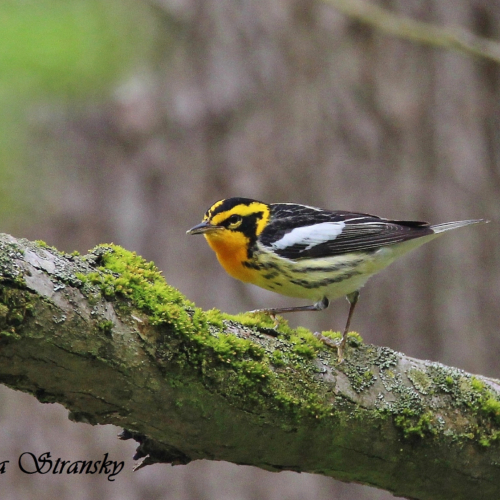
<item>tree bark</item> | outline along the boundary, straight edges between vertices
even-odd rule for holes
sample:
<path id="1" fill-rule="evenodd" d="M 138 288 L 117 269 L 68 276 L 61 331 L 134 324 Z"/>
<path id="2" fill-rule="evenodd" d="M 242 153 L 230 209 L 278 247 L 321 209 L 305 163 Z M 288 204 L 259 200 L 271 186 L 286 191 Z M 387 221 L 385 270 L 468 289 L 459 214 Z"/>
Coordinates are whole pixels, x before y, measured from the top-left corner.
<path id="1" fill-rule="evenodd" d="M 277 328 L 269 318 L 249 315 L 229 316 L 216 311 L 201 311 L 165 282 L 153 265 L 115 245 L 101 246 L 84 256 L 63 254 L 48 246 L 0 234 L 0 383 L 31 394 L 43 402 L 59 402 L 71 411 L 70 418 L 92 424 L 115 424 L 128 430 L 121 437 L 135 437 L 141 444 L 136 457 L 147 456 L 143 464 L 156 462 L 183 463 L 198 459 L 222 460 L 277 471 L 311 472 L 386 489 L 397 495 L 419 499 L 497 499 L 500 495 L 500 382 L 435 363 L 410 358 L 386 348 L 363 344 L 358 335 L 351 335 L 344 363 L 338 364 L 336 352 L 323 346 L 305 329 L 292 330 L 281 320 Z"/>

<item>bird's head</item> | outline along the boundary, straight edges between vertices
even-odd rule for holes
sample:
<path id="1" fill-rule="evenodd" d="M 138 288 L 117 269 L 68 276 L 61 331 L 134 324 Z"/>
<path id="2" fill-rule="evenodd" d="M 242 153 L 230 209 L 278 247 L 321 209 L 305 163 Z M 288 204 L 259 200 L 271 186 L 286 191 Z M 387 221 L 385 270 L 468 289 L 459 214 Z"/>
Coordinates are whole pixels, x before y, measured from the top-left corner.
<path id="1" fill-rule="evenodd" d="M 249 249 L 265 227 L 269 220 L 270 214 L 270 210 L 267 204 L 251 199 L 235 197 L 221 200 L 213 204 L 206 212 L 202 222 L 187 231 L 187 234 L 203 234 L 212 248 L 217 251 L 214 247 L 221 245 L 234 248 L 245 246 Z"/>

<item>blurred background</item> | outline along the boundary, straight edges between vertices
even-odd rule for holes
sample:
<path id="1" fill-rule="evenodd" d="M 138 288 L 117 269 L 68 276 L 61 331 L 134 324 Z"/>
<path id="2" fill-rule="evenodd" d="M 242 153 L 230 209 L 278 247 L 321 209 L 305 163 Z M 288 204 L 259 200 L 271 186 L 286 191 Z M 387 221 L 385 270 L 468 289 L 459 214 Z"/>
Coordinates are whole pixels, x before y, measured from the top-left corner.
<path id="1" fill-rule="evenodd" d="M 202 237 L 186 237 L 185 231 L 200 221 L 207 207 L 223 197 L 244 196 L 270 202 L 298 202 L 327 208 L 361 211 L 392 218 L 426 220 L 434 223 L 471 218 L 491 218 L 492 224 L 455 231 L 405 257 L 371 280 L 363 290 L 352 325 L 366 341 L 489 376 L 499 377 L 500 231 L 500 67 L 494 63 L 389 37 L 342 15 L 326 3 L 313 0 L 245 0 L 1 0 L 0 11 L 0 231 L 32 239 L 41 239 L 61 250 L 85 252 L 99 243 L 115 242 L 156 262 L 168 281 L 203 308 L 216 307 L 231 313 L 262 307 L 276 307 L 301 303 L 234 281 L 221 268 Z M 132 473 L 134 444 L 116 440 L 119 429 L 71 423 L 63 406 L 39 404 L 33 397 L 0 387 L 0 461 L 11 460 L 1 480 L 3 500 L 20 498 L 232 500 L 269 499 L 391 499 L 390 493 L 308 474 L 274 473 L 218 462 L 197 462 L 184 466 L 157 465 Z M 399 14 L 443 26 L 461 26 L 480 36 L 500 40 L 500 4 L 486 0 L 386 0 L 380 4 Z M 22 452 L 45 453 L 68 460 L 99 459 L 107 452 L 112 460 L 125 460 L 125 470 L 111 483 L 104 476 L 26 475 L 18 471 L 17 460 Z M 294 314 L 289 323 L 315 329 L 342 329 L 349 304 L 342 299 L 322 313 Z"/>

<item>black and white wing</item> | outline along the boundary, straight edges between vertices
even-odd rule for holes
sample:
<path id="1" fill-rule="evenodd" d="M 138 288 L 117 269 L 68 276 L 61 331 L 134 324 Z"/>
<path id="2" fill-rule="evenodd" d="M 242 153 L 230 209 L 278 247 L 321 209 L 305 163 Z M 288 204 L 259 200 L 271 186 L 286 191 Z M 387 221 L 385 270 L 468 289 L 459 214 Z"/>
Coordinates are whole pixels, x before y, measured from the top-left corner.
<path id="1" fill-rule="evenodd" d="M 271 209 L 271 221 L 259 236 L 259 240 L 263 245 L 271 248 L 274 252 L 282 257 L 290 259 L 297 259 L 318 258 L 343 254 L 351 252 L 361 252 L 374 251 L 383 246 L 390 245 L 432 234 L 433 230 L 427 222 L 390 220 L 367 214 L 342 211 L 329 211 L 301 205 L 287 204 L 272 204 Z"/>

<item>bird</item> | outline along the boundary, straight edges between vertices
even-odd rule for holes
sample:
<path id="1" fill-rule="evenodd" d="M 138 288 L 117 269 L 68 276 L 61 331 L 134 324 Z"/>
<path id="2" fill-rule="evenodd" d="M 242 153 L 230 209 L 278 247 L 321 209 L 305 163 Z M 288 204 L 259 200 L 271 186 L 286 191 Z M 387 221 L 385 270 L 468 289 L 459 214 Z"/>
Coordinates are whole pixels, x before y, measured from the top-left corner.
<path id="1" fill-rule="evenodd" d="M 218 260 L 227 273 L 237 279 L 283 295 L 313 301 L 311 305 L 275 308 L 257 309 L 250 313 L 265 313 L 273 316 L 299 311 L 320 311 L 326 309 L 331 301 L 345 296 L 350 304 L 346 323 L 341 340 L 337 343 L 317 332 L 316 336 L 326 344 L 337 348 L 339 362 L 343 361 L 348 332 L 360 291 L 368 279 L 408 252 L 434 239 L 447 231 L 474 224 L 489 222 L 483 219 L 455 221 L 432 225 L 421 221 L 388 219 L 365 213 L 324 209 L 295 203 L 266 203 L 249 198 L 233 197 L 217 201 L 206 212 L 201 222 L 187 231 L 189 235 L 203 234 Z"/>

